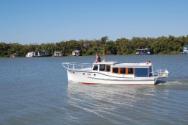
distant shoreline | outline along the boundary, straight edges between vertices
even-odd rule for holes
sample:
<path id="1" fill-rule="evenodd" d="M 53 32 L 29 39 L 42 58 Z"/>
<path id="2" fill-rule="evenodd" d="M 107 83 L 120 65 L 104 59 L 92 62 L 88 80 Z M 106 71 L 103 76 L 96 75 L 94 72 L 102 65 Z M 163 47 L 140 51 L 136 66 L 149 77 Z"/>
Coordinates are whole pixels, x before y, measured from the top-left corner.
<path id="1" fill-rule="evenodd" d="M 49 56 L 53 56 L 55 52 L 59 52 L 63 56 L 67 56 L 72 55 L 73 50 L 79 50 L 81 55 L 87 56 L 90 55 L 94 55 L 98 52 L 101 56 L 105 53 L 107 55 L 135 55 L 137 50 L 140 49 L 148 48 L 150 50 L 151 54 L 160 55 L 168 54 L 169 55 L 173 55 L 180 54 L 183 50 L 184 46 L 188 45 L 188 35 L 186 36 L 181 36 L 177 37 L 173 36 L 169 36 L 167 37 L 163 36 L 155 38 L 149 37 L 134 37 L 131 39 L 124 38 L 120 38 L 116 40 L 109 40 L 107 36 L 105 36 L 97 40 L 76 40 L 62 41 L 57 43 L 35 44 L 26 45 L 15 43 L 8 43 L 0 42 L 0 57 L 25 57 L 28 52 L 39 52 L 48 53 Z"/>
<path id="2" fill-rule="evenodd" d="M 144 57 L 148 57 L 152 56 L 150 57 L 155 56 L 184 56 L 188 55 L 188 54 L 159 54 L 145 55 L 140 55 L 131 54 L 127 55 L 104 55 L 108 57 L 109 56 L 120 56 L 124 57 L 128 56 L 132 57 L 130 56 L 134 56 L 137 57 L 135 56 L 139 57 L 143 56 Z M 73 57 L 77 58 L 82 57 L 87 57 L 92 56 L 90 57 L 95 57 L 95 55 L 90 55 L 76 56 L 68 55 L 70 56 L 65 56 L 57 57 L 53 56 L 43 57 L 30 57 L 27 59 L 31 59 L 44 58 L 66 58 Z M 2 58 L 8 59 L 12 57 L 2 57 L 1 55 L 0 59 L 4 59 Z M 26 58 L 28 57 L 22 56 L 18 56 L 20 57 L 13 57 L 16 58 Z M 105 56 L 101 55 L 102 58 Z"/>

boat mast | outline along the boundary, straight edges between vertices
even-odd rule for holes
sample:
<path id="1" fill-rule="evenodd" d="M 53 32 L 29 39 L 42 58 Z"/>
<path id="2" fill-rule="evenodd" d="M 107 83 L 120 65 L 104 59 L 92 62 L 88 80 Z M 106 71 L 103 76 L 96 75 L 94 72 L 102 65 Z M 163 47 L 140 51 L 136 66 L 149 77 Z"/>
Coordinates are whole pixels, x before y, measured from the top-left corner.
<path id="1" fill-rule="evenodd" d="M 108 39 L 108 38 L 109 37 L 105 36 L 101 38 L 101 42 L 103 45 L 103 59 L 104 57 L 103 61 L 107 60 L 106 59 L 105 54 L 106 56 L 106 43 Z"/>

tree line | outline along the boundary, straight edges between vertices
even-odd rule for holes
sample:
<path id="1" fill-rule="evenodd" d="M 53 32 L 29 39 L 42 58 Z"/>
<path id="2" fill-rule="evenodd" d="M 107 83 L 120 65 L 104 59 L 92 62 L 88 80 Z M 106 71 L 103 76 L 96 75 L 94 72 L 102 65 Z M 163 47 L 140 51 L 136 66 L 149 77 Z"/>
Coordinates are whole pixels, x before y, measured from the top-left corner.
<path id="1" fill-rule="evenodd" d="M 27 52 L 32 51 L 44 51 L 50 54 L 51 55 L 53 55 L 54 51 L 61 51 L 65 57 L 66 56 L 71 55 L 72 51 L 76 49 L 81 51 L 82 55 L 94 55 L 96 52 L 100 54 L 111 54 L 116 55 L 116 54 L 120 55 L 135 54 L 136 50 L 137 49 L 146 48 L 150 48 L 152 54 L 177 54 L 181 52 L 183 48 L 183 46 L 188 44 L 188 35 L 186 36 L 181 36 L 177 37 L 173 36 L 163 36 L 155 38 L 149 37 L 134 37 L 131 39 L 124 38 L 120 38 L 115 40 L 109 40 L 107 36 L 102 37 L 101 39 L 93 40 L 73 40 L 63 41 L 55 43 L 32 44 L 27 45 L 29 44 L 10 43 L 0 42 L 0 57 L 7 57 L 13 54 L 17 54 L 15 55 L 21 57 L 25 56 Z"/>

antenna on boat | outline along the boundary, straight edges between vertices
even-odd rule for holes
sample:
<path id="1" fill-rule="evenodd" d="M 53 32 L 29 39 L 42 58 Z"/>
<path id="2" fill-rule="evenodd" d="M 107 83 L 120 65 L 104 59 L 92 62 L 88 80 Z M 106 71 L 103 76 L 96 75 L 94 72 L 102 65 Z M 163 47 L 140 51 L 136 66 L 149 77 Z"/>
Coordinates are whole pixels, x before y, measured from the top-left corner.
<path id="1" fill-rule="evenodd" d="M 105 48 L 106 44 L 105 42 L 103 53 L 103 61 L 107 60 L 106 59 L 105 55 L 106 53 L 105 52 Z"/>
<path id="2" fill-rule="evenodd" d="M 108 39 L 108 36 L 105 36 L 101 38 L 101 42 L 103 45 L 103 54 L 104 58 L 103 56 L 103 61 L 107 60 L 106 59 L 105 54 L 106 56 L 106 43 Z"/>

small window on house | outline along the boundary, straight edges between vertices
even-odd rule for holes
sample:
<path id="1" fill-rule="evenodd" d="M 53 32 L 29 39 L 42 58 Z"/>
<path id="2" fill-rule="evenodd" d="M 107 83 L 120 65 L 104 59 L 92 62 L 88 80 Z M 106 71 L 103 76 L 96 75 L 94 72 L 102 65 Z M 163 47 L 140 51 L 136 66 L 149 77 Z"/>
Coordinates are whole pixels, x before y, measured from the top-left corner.
<path id="1" fill-rule="evenodd" d="M 97 70 L 96 71 L 98 70 L 98 65 L 94 65 L 93 70 Z"/>
<path id="2" fill-rule="evenodd" d="M 119 71 L 120 69 L 120 74 L 125 74 L 126 73 L 126 69 L 124 68 L 120 68 Z"/>
<path id="3" fill-rule="evenodd" d="M 110 65 L 106 65 L 106 71 L 109 72 L 110 72 Z"/>
<path id="4" fill-rule="evenodd" d="M 113 73 L 118 73 L 118 68 L 113 68 Z"/>
<path id="5" fill-rule="evenodd" d="M 101 71 L 105 71 L 105 64 L 100 64 L 100 66 L 99 70 Z"/>
<path id="6" fill-rule="evenodd" d="M 133 74 L 133 68 L 128 68 L 128 74 Z"/>

